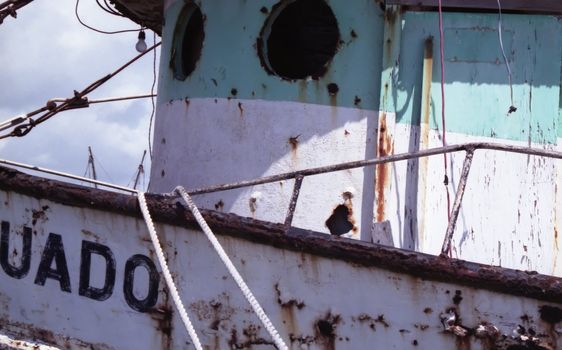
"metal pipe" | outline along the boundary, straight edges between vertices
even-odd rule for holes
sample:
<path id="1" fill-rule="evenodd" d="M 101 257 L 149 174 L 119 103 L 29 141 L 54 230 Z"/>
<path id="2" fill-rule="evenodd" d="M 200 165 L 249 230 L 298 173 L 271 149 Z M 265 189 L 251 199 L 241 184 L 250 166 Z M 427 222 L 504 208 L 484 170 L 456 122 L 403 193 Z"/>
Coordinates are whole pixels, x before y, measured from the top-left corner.
<path id="1" fill-rule="evenodd" d="M 479 142 L 481 143 L 468 143 L 428 149 L 413 153 L 404 153 L 364 160 L 344 163 L 302 170 L 264 177 L 253 180 L 248 180 L 232 183 L 218 185 L 187 191 L 191 195 L 195 195 L 229 190 L 285 180 L 292 179 L 299 175 L 308 176 L 375 165 L 437 155 L 456 152 L 480 149 L 497 150 L 512 153 L 516 153 L 547 157 L 558 159 L 562 159 L 562 152 L 534 149 L 527 147 L 513 146 L 491 143 Z"/>
<path id="2" fill-rule="evenodd" d="M 454 233 L 458 216 L 460 211 L 462 200 L 465 190 L 466 186 L 467 178 L 469 174 L 474 153 L 474 149 L 467 149 L 466 154 L 456 194 L 455 199 L 448 224 L 440 256 L 447 257 L 451 247 L 451 243 Z"/>
<path id="3" fill-rule="evenodd" d="M 285 225 L 285 229 L 288 230 L 291 226 L 294 213 L 300 192 L 300 190 L 304 177 L 303 175 L 297 175 L 295 179 L 295 180 L 292 197 L 291 198 L 288 209 L 284 225 Z"/>
<path id="4" fill-rule="evenodd" d="M 32 170 L 45 173 L 75 180 L 77 180 L 94 184 L 135 194 L 137 193 L 137 190 L 126 187 L 113 184 L 101 181 L 94 180 L 87 178 L 57 171 L 39 167 L 11 161 L 0 159 L 0 164 L 3 164 L 16 167 Z"/>

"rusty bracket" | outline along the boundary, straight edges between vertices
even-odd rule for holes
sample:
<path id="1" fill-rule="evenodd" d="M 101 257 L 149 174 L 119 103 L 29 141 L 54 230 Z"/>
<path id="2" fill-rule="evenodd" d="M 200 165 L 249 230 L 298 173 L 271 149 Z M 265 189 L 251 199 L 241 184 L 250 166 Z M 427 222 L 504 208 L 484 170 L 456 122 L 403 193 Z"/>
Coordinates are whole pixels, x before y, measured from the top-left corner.
<path id="1" fill-rule="evenodd" d="M 294 213 L 300 192 L 300 190 L 304 177 L 305 176 L 300 174 L 295 177 L 293 192 L 289 205 L 284 225 L 285 227 L 285 231 L 287 231 L 291 226 L 293 218 Z"/>
<path id="2" fill-rule="evenodd" d="M 460 212 L 461 205 L 463 196 L 465 191 L 467 179 L 469 174 L 474 153 L 475 148 L 466 148 L 466 153 L 456 194 L 455 199 L 446 232 L 445 237 L 441 251 L 441 257 L 447 257 L 449 252 L 451 248 L 451 242 L 453 237 L 457 219 Z"/>

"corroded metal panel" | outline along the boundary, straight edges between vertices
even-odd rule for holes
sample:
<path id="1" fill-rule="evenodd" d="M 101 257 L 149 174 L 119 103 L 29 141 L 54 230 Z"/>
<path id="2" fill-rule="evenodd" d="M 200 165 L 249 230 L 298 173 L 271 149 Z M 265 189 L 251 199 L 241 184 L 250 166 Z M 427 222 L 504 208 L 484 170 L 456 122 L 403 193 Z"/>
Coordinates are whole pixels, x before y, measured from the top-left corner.
<path id="1" fill-rule="evenodd" d="M 0 258 L 1 267 L 0 280 L 0 333 L 19 339 L 33 339 L 45 344 L 67 349 L 155 349 L 166 348 L 169 341 L 170 309 L 152 257 L 153 252 L 140 231 L 143 227 L 137 222 L 126 217 L 108 213 L 64 206 L 45 200 L 40 200 L 8 192 L 2 192 L 0 203 L 1 237 Z"/>
<path id="2" fill-rule="evenodd" d="M 562 346 L 559 335 L 562 318 L 562 303 L 542 300 L 560 298 L 560 280 L 482 266 L 473 266 L 457 261 L 442 261 L 438 258 L 386 249 L 346 239 L 337 239 L 311 233 L 279 235 L 282 225 L 270 226 L 249 220 L 205 212 L 225 249 L 291 349 L 352 349 L 376 347 L 457 349 L 470 346 L 474 349 L 543 348 Z M 189 339 L 160 282 L 155 301 L 150 301 L 150 283 L 159 280 L 147 272 L 154 259 L 146 228 L 139 217 L 134 197 L 89 190 L 80 195 L 82 188 L 61 186 L 56 193 L 48 194 L 54 183 L 24 184 L 32 179 L 19 175 L 21 185 L 44 199 L 5 190 L 0 193 L 0 211 L 4 235 L 0 249 L 10 254 L 1 256 L 0 289 L 2 300 L 2 333 L 8 333 L 15 339 L 29 339 L 50 346 L 68 349 L 94 348 L 99 349 L 172 349 L 191 348 Z M 152 199 L 148 202 L 155 217 L 162 222 L 156 225 L 172 272 L 202 343 L 210 349 L 250 348 L 272 349 L 272 342 L 201 231 L 188 228 L 192 221 L 178 205 Z M 447 276 L 446 266 L 452 266 L 450 282 L 438 280 Z M 1 186 L 5 189 L 18 175 L 12 174 Z M 507 287 L 518 279 L 522 289 Z M 370 254 L 387 257 L 369 262 Z M 142 261 L 134 267 L 131 279 L 131 261 Z M 540 278 L 549 284 L 537 289 Z M 470 278 L 481 278 L 481 283 L 470 283 Z M 358 263 L 350 262 L 346 250 Z M 528 278 L 532 283 L 527 285 L 520 278 Z M 441 271 L 430 277 L 434 268 Z"/>

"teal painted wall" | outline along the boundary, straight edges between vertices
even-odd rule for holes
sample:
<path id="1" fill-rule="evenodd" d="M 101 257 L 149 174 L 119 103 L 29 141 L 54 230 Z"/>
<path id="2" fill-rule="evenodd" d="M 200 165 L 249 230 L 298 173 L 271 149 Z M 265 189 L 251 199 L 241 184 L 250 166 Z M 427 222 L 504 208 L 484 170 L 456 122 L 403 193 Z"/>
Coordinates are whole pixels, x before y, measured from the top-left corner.
<path id="1" fill-rule="evenodd" d="M 163 103 L 176 99 L 200 97 L 232 97 L 231 90 L 237 89 L 237 98 L 282 101 L 294 101 L 325 105 L 354 106 L 355 95 L 361 99 L 360 108 L 378 110 L 381 58 L 381 46 L 384 16 L 380 6 L 373 0 L 335 1 L 328 1 L 337 19 L 341 36 L 339 48 L 325 76 L 318 80 L 304 81 L 288 81 L 267 73 L 261 65 L 256 46 L 256 41 L 268 16 L 259 10 L 264 6 L 271 10 L 278 1 L 230 1 L 216 0 L 199 2 L 201 10 L 206 17 L 205 26 L 205 39 L 201 58 L 193 74 L 184 81 L 174 80 L 169 64 L 173 33 L 177 17 L 183 5 L 183 1 L 177 1 L 165 11 L 166 22 L 164 27 L 159 88 L 159 103 Z M 326 86 L 331 83 L 335 83 L 340 87 L 336 98 L 329 96 Z M 351 30 L 356 32 L 357 37 L 352 37 Z"/>
<path id="2" fill-rule="evenodd" d="M 204 45 L 201 58 L 193 74 L 184 81 L 174 80 L 169 63 L 175 23 L 184 1 L 176 1 L 165 13 L 159 94 L 159 104 L 176 99 L 203 97 L 232 97 L 232 88 L 237 90 L 236 98 L 302 102 L 316 104 L 353 107 L 357 96 L 361 101 L 358 107 L 371 110 L 383 109 L 397 113 L 397 122 L 419 125 L 424 41 L 430 36 L 434 37 L 434 60 L 431 93 L 431 128 L 441 129 L 440 113 L 441 109 L 438 18 L 434 12 L 407 12 L 402 14 L 398 33 L 391 33 L 392 40 L 399 44 L 399 56 L 392 57 L 391 47 L 384 39 L 384 14 L 377 3 L 371 0 L 341 1 L 328 1 L 337 19 L 341 35 L 340 47 L 325 76 L 318 80 L 287 81 L 267 73 L 261 65 L 256 48 L 256 40 L 268 16 L 259 10 L 265 5 L 270 11 L 277 1 L 214 1 L 200 2 L 202 12 L 206 16 Z M 497 29 L 498 18 L 497 14 L 444 13 L 445 39 L 446 99 L 447 131 L 471 135 L 530 142 L 555 143 L 558 136 L 562 137 L 560 87 L 562 26 L 558 19 L 552 16 L 503 15 L 503 35 L 505 48 L 513 74 L 513 96 L 517 112 L 507 115 L 511 103 L 507 72 L 500 49 Z M 392 80 L 390 93 L 379 104 L 381 81 Z M 329 96 L 326 86 L 334 82 L 340 87 L 336 98 Z M 381 72 L 385 60 L 397 65 Z M 358 33 L 356 38 L 351 37 L 351 29 Z"/>
<path id="3" fill-rule="evenodd" d="M 503 15 L 503 36 L 504 46 L 512 71 L 514 104 L 517 108 L 516 113 L 506 114 L 511 103 L 507 71 L 500 48 L 497 27 L 499 17 L 495 14 L 444 13 L 445 42 L 446 122 L 448 131 L 478 136 L 486 136 L 519 141 L 529 141 L 545 143 L 555 143 L 560 131 L 558 120 L 560 105 L 561 25 L 557 18 L 549 16 Z M 397 112 L 397 122 L 419 125 L 424 44 L 425 39 L 433 35 L 434 39 L 430 126 L 441 129 L 441 106 L 438 14 L 429 12 L 408 12 L 403 15 L 399 62 L 392 83 L 392 97 L 387 109 Z"/>

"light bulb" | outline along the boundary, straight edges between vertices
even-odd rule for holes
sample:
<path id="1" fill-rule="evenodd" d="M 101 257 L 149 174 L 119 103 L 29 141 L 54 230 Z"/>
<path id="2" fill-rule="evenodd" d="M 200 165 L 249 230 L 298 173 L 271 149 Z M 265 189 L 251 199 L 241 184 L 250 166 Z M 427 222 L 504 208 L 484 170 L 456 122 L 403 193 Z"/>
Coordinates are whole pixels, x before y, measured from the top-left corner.
<path id="1" fill-rule="evenodd" d="M 147 45 L 145 41 L 146 36 L 144 31 L 142 29 L 139 33 L 138 37 L 138 41 L 135 46 L 136 50 L 140 53 L 145 52 L 147 49 Z"/>

